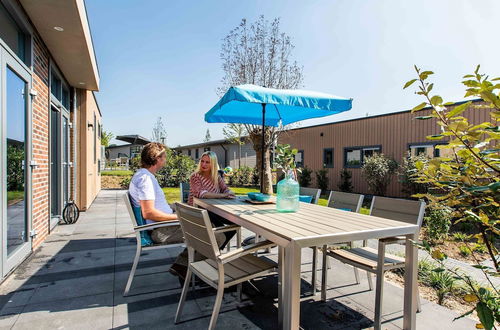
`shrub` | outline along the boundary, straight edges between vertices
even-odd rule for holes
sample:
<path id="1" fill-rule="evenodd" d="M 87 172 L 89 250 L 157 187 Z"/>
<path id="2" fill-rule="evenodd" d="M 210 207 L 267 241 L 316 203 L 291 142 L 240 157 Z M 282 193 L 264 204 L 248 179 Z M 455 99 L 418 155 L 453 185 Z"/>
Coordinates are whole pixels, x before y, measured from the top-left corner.
<path id="1" fill-rule="evenodd" d="M 353 190 L 352 181 L 351 183 L 352 173 L 345 168 L 340 171 L 340 181 L 338 185 L 338 188 L 343 192 L 352 192 Z"/>
<path id="2" fill-rule="evenodd" d="M 455 241 L 464 242 L 468 240 L 469 240 L 470 236 L 466 234 L 461 232 L 455 232 L 457 233 L 453 233 L 453 238 Z"/>
<path id="3" fill-rule="evenodd" d="M 324 193 L 328 188 L 328 179 L 327 175 L 328 171 L 326 169 L 322 169 L 315 172 L 316 176 L 317 184 L 318 188 L 320 188 Z"/>
<path id="4" fill-rule="evenodd" d="M 256 165 L 253 169 L 252 174 L 252 184 L 256 186 L 258 186 L 260 182 L 260 178 L 259 171 Z"/>
<path id="5" fill-rule="evenodd" d="M 305 187 L 309 187 L 311 183 L 312 179 L 312 170 L 307 167 L 304 167 L 299 175 L 299 182 L 300 186 Z"/>
<path id="6" fill-rule="evenodd" d="M 7 149 L 7 191 L 24 191 L 24 171 L 22 166 L 22 162 L 25 157 L 24 147 L 17 147 L 9 145 Z"/>
<path id="7" fill-rule="evenodd" d="M 427 162 L 428 158 L 426 155 L 410 156 L 410 153 L 408 153 L 399 169 L 399 179 L 402 185 L 402 192 L 409 196 L 416 194 L 423 193 L 427 193 L 429 188 L 429 184 L 417 182 L 418 178 L 418 170 L 415 164 L 418 161 L 423 162 Z"/>
<path id="8" fill-rule="evenodd" d="M 379 196 L 384 196 L 386 192 L 388 186 L 397 168 L 398 164 L 392 159 L 388 158 L 382 154 L 374 154 L 373 156 L 366 158 L 366 159 L 362 167 L 362 174 L 366 181 L 371 192 Z"/>
<path id="9" fill-rule="evenodd" d="M 141 167 L 141 157 L 139 156 L 133 157 L 135 158 L 130 159 L 130 163 L 129 168 L 132 172 L 134 172 Z"/>
<path id="10" fill-rule="evenodd" d="M 241 186 L 248 185 L 251 183 L 252 179 L 252 169 L 247 166 L 243 166 L 238 169 L 234 171 L 233 178 L 234 183 L 233 184 Z"/>
<path id="11" fill-rule="evenodd" d="M 130 176 L 128 177 L 124 177 L 120 182 L 120 186 L 125 189 L 128 189 L 130 184 L 131 180 L 132 177 Z"/>
<path id="12" fill-rule="evenodd" d="M 451 272 L 444 270 L 438 270 L 434 269 L 434 270 L 430 272 L 428 280 L 430 286 L 434 289 L 438 299 L 438 304 L 442 305 L 446 296 L 452 293 L 456 280 Z"/>
<path id="13" fill-rule="evenodd" d="M 469 249 L 466 245 L 463 245 L 459 246 L 459 252 L 462 256 L 466 257 L 470 255 L 472 252 L 470 248 Z"/>
<path id="14" fill-rule="evenodd" d="M 167 160 L 165 166 L 157 172 L 157 176 L 159 183 L 161 187 L 177 187 L 182 182 L 188 182 L 191 175 L 194 171 L 196 167 L 195 162 L 189 156 L 181 154 L 175 154 L 169 149 L 167 149 Z"/>
<path id="15" fill-rule="evenodd" d="M 427 228 L 427 233 L 428 237 L 431 242 L 435 242 L 440 241 L 446 237 L 449 231 L 451 223 L 451 209 L 445 206 L 441 206 L 438 204 L 430 206 L 427 210 L 427 216 L 424 217 L 424 221 Z"/>

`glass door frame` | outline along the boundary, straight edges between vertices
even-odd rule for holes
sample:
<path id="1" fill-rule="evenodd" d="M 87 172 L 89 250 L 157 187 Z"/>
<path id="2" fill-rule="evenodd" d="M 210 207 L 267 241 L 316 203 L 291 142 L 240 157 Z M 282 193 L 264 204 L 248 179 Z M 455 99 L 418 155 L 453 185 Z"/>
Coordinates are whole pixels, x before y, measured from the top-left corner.
<path id="1" fill-rule="evenodd" d="M 2 253 L 1 271 L 2 277 L 6 276 L 10 271 L 27 257 L 32 251 L 32 168 L 32 97 L 31 93 L 32 83 L 32 76 L 30 70 L 6 49 L 0 43 L 0 112 L 1 120 L 0 141 L 0 174 L 1 178 L 0 183 L 0 221 L 1 230 L 0 241 Z M 25 212 L 26 234 L 27 241 L 18 248 L 9 257 L 7 254 L 7 235 L 8 231 L 7 216 L 7 196 L 5 196 L 7 189 L 7 177 L 6 173 L 7 167 L 7 105 L 6 101 L 7 93 L 7 68 L 8 68 L 26 82 L 25 125 L 25 164 L 24 168 L 25 182 Z"/>

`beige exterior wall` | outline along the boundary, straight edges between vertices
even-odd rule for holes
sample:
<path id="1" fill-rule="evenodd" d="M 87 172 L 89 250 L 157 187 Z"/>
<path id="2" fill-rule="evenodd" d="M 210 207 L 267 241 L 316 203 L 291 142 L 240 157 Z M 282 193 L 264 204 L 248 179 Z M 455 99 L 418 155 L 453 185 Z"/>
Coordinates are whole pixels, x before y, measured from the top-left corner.
<path id="1" fill-rule="evenodd" d="M 439 128 L 435 119 L 423 120 L 416 120 L 415 117 L 429 114 L 428 109 L 413 114 L 408 111 L 379 116 L 364 118 L 341 122 L 296 129 L 280 137 L 279 143 L 289 143 L 292 147 L 303 151 L 305 166 L 315 171 L 323 168 L 323 150 L 327 148 L 333 148 L 333 168 L 327 168 L 329 182 L 328 189 L 337 191 L 340 178 L 340 172 L 344 167 L 344 148 L 368 146 L 379 146 L 383 154 L 392 158 L 401 164 L 410 144 L 432 144 L 437 141 L 430 141 L 425 138 L 429 135 L 439 134 Z M 466 110 L 463 115 L 472 125 L 491 120 L 489 113 L 492 109 L 480 109 L 476 108 Z M 371 193 L 361 174 L 361 168 L 347 168 L 352 174 L 352 181 L 354 192 L 367 194 Z M 404 196 L 401 191 L 402 186 L 398 181 L 398 176 L 394 175 L 387 191 L 387 196 Z M 312 186 L 316 186 L 316 177 L 313 172 Z M 482 103 L 474 102 L 475 106 Z"/>
<path id="2" fill-rule="evenodd" d="M 102 122 L 102 118 L 93 92 L 85 90 L 78 90 L 80 102 L 78 105 L 79 116 L 77 126 L 78 124 L 79 140 L 77 146 L 79 161 L 77 171 L 77 204 L 83 212 L 88 209 L 101 189 L 101 180 L 99 168 L 101 157 L 100 136 L 98 130 Z"/>

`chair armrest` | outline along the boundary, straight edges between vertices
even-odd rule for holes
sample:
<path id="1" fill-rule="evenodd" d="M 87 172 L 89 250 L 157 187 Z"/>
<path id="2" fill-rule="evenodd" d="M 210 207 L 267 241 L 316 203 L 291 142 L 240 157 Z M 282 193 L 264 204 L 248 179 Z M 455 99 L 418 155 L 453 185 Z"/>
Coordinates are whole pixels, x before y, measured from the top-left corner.
<path id="1" fill-rule="evenodd" d="M 240 231 L 241 229 L 242 228 L 238 225 L 226 225 L 224 226 L 213 228 L 214 233 L 222 233 L 230 231 Z"/>
<path id="2" fill-rule="evenodd" d="M 276 245 L 276 244 L 268 240 L 266 240 L 261 242 L 242 247 L 227 253 L 218 257 L 219 261 L 223 264 L 232 261 L 241 257 L 259 250 L 272 247 Z"/>
<path id="3" fill-rule="evenodd" d="M 406 238 L 403 236 L 395 236 L 397 237 L 393 237 L 383 238 L 378 241 L 382 242 L 382 243 L 387 245 L 394 244 L 405 244 L 406 242 Z"/>
<path id="4" fill-rule="evenodd" d="M 179 226 L 181 222 L 177 221 L 160 221 L 162 222 L 158 222 L 144 225 L 134 227 L 134 231 L 139 231 L 150 230 L 163 227 L 175 226 Z"/>

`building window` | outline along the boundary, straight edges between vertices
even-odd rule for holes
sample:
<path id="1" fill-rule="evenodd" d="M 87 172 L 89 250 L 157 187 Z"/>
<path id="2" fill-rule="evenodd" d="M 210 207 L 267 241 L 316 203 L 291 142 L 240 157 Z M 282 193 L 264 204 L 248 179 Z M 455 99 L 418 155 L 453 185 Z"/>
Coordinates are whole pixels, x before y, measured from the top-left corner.
<path id="1" fill-rule="evenodd" d="M 131 158 L 134 158 L 140 156 L 142 150 L 142 146 L 138 145 L 132 145 L 130 148 L 130 152 Z"/>
<path id="2" fill-rule="evenodd" d="M 417 144 L 415 145 L 411 145 L 409 146 L 410 152 L 410 156 L 414 157 L 415 156 L 426 155 L 424 156 L 432 157 L 436 156 L 435 150 L 436 152 L 437 150 L 439 154 L 439 149 L 434 149 L 434 145 L 426 145 L 422 144 L 422 145 Z"/>
<path id="3" fill-rule="evenodd" d="M 199 157 L 199 150 L 197 147 L 195 150 L 195 159 L 198 159 Z"/>
<path id="4" fill-rule="evenodd" d="M 323 150 L 323 167 L 326 168 L 333 168 L 334 166 L 334 162 L 333 164 L 334 158 L 334 149 L 332 148 L 327 148 Z"/>
<path id="5" fill-rule="evenodd" d="M 377 153 L 381 152 L 381 146 L 370 146 L 368 147 L 360 147 L 344 148 L 344 167 L 349 168 L 357 168 L 362 166 L 366 158 L 372 156 Z"/>
<path id="6" fill-rule="evenodd" d="M 304 152 L 303 150 L 299 150 L 295 156 L 295 159 L 296 167 L 303 168 L 304 166 Z"/>
<path id="7" fill-rule="evenodd" d="M 415 156 L 424 155 L 430 158 L 435 157 L 451 157 L 453 152 L 451 149 L 440 149 L 436 147 L 439 145 L 443 145 L 443 143 L 432 144 L 421 143 L 417 143 L 413 144 L 408 144 L 410 156 L 414 157 Z"/>
<path id="8" fill-rule="evenodd" d="M 28 66 L 32 65 L 31 64 L 31 56 L 30 58 L 31 50 L 31 38 L 29 34 L 24 31 L 21 27 L 24 24 L 17 24 L 23 20 L 19 19 L 17 22 L 11 15 L 6 7 L 0 2 L 0 37 L 7 45 L 17 56 L 22 62 Z"/>
<path id="9" fill-rule="evenodd" d="M 192 154 L 191 149 L 189 149 L 188 152 L 188 156 L 191 156 Z"/>
<path id="10" fill-rule="evenodd" d="M 51 70 L 50 77 L 51 75 L 51 84 L 50 88 L 52 96 L 52 100 L 56 105 L 60 105 L 69 111 L 70 105 L 70 93 L 66 83 L 54 70 Z M 96 129 L 94 126 L 94 130 Z"/>
<path id="11" fill-rule="evenodd" d="M 212 150 L 209 148 L 211 147 L 205 147 L 204 150 L 204 152 Z"/>

